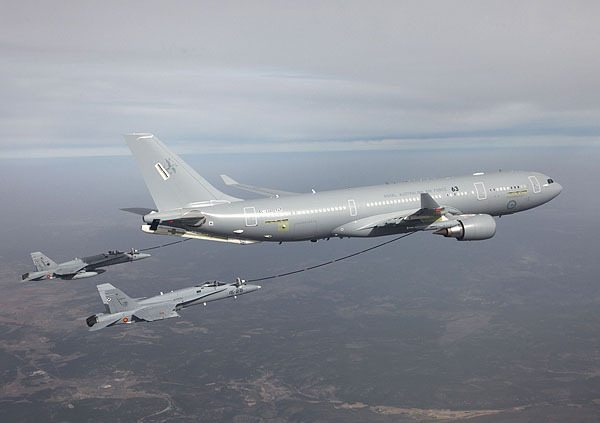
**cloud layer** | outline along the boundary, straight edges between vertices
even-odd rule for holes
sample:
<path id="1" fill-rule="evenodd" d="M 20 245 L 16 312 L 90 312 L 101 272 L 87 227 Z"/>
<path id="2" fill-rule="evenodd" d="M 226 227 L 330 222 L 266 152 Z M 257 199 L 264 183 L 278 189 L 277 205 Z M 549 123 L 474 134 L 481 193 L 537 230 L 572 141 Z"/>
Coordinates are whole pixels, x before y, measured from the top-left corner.
<path id="1" fill-rule="evenodd" d="M 315 143 L 330 149 L 382 148 L 450 140 L 483 143 L 557 142 L 598 143 L 600 132 L 600 55 L 599 4 L 595 2 L 311 2 L 64 2 L 58 3 L 14 2 L 5 6 L 0 21 L 0 53 L 4 59 L 0 72 L 0 156 L 93 154 L 122 151 L 121 133 L 146 130 L 193 148 L 268 150 L 314 149 Z"/>

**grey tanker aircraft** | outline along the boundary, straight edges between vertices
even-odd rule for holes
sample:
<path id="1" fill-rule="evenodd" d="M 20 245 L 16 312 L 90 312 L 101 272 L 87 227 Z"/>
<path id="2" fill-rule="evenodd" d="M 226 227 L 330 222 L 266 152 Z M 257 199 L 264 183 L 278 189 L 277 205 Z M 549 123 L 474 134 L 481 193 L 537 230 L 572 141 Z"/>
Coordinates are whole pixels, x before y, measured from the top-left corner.
<path id="1" fill-rule="evenodd" d="M 205 305 L 209 302 L 227 298 L 232 298 L 258 290 L 262 286 L 249 284 L 238 278 L 235 283 L 228 283 L 217 281 L 207 282 L 201 285 L 177 290 L 147 298 L 132 299 L 117 288 L 108 283 L 97 285 L 100 296 L 107 312 L 93 315 L 85 319 L 90 331 L 95 331 L 110 326 L 140 322 L 148 322 L 181 316 L 177 312 L 181 309 L 200 304 Z"/>
<path id="2" fill-rule="evenodd" d="M 152 134 L 136 133 L 124 137 L 138 163 L 157 210 L 137 208 L 123 209 L 143 216 L 142 231 L 149 233 L 244 244 L 266 241 L 277 242 L 300 241 L 350 237 L 373 237 L 420 231 L 426 231 L 463 241 L 491 239 L 496 233 L 495 217 L 512 214 L 537 207 L 555 198 L 562 190 L 561 185 L 545 174 L 529 171 L 478 173 L 470 175 L 310 193 L 295 193 L 241 184 L 226 175 L 221 175 L 225 185 L 261 194 L 271 198 L 246 200 L 236 198 L 219 191 L 170 150 Z"/>
<path id="3" fill-rule="evenodd" d="M 60 279 L 73 280 L 92 277 L 106 271 L 100 268 L 133 261 L 139 260 L 150 257 L 150 254 L 142 253 L 133 249 L 129 252 L 123 252 L 114 250 L 91 256 L 80 258 L 76 258 L 72 260 L 58 264 L 39 251 L 31 253 L 32 260 L 36 268 L 36 272 L 29 272 L 22 275 L 22 281 L 36 281 L 60 278 Z"/>

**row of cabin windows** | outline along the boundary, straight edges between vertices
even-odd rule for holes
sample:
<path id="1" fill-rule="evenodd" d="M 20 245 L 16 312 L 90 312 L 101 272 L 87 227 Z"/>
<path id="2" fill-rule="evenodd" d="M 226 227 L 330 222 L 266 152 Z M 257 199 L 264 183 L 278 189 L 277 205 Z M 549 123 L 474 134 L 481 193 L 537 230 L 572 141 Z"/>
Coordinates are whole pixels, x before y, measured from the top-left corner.
<path id="1" fill-rule="evenodd" d="M 291 215 L 302 215 L 319 213 L 330 212 L 334 212 L 347 210 L 347 206 L 334 206 L 336 207 L 331 207 L 316 209 L 302 210 L 298 211 L 277 213 L 272 214 L 283 217 Z M 420 197 L 410 197 L 410 198 L 390 200 L 371 202 L 366 203 L 366 207 L 372 207 L 407 203 L 420 201 Z M 513 189 L 521 189 L 525 187 L 521 185 L 515 185 L 517 186 L 490 188 L 490 191 L 505 191 Z M 464 196 L 469 195 L 469 192 L 465 191 L 461 191 L 459 192 L 455 192 L 451 194 L 446 194 L 446 196 Z M 435 199 L 440 199 L 444 197 L 438 193 L 430 196 Z M 470 194 L 475 195 L 475 191 L 471 191 Z"/>
<path id="2" fill-rule="evenodd" d="M 516 185 L 514 186 L 500 187 L 494 188 L 490 188 L 490 191 L 496 192 L 499 191 L 506 191 L 516 189 L 522 189 L 526 187 L 521 185 Z"/>
<path id="3" fill-rule="evenodd" d="M 303 210 L 292 212 L 292 214 L 299 215 L 312 214 L 319 213 L 332 212 L 343 211 L 347 209 L 347 207 L 345 206 L 337 206 L 333 207 L 330 207 L 317 209 Z"/>
<path id="4" fill-rule="evenodd" d="M 390 200 L 370 202 L 365 205 L 368 207 L 373 207 L 398 204 L 420 201 L 420 197 L 410 197 L 410 198 Z M 447 193 L 446 196 L 464 196 L 469 195 L 469 192 L 465 191 L 458 191 L 460 192 Z M 430 196 L 434 199 L 440 199 L 444 197 L 439 194 L 435 194 Z M 475 195 L 475 191 L 471 191 L 470 194 Z"/>
<path id="5" fill-rule="evenodd" d="M 273 218 L 282 217 L 288 217 L 292 215 L 303 215 L 320 213 L 331 212 L 335 212 L 347 210 L 347 206 L 336 206 L 334 207 L 330 207 L 317 209 L 313 209 L 294 211 L 280 212 L 261 214 L 260 216 L 265 217 Z M 259 216 L 257 213 L 256 216 Z"/>

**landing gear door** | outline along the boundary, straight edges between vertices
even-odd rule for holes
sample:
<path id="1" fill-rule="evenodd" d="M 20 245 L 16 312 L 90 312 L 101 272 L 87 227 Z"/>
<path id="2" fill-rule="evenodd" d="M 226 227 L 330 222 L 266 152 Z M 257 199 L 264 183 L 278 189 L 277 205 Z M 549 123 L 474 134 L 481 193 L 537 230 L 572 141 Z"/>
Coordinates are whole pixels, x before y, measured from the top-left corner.
<path id="1" fill-rule="evenodd" d="M 250 227 L 257 226 L 257 217 L 255 207 L 244 207 L 245 226 Z"/>

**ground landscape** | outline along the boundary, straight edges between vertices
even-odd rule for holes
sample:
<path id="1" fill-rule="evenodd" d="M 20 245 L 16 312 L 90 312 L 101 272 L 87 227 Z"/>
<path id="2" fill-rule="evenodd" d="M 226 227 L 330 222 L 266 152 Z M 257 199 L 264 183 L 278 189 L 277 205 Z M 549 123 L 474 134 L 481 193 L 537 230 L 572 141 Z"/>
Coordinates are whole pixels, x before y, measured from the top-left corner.
<path id="1" fill-rule="evenodd" d="M 94 285 L 109 281 L 134 297 L 147 296 L 214 278 L 229 281 L 236 276 L 259 277 L 318 263 L 376 244 L 379 240 L 334 240 L 316 243 L 240 246 L 193 241 L 154 251 L 152 259 L 116 266 L 94 279 L 21 284 L 17 280 L 31 267 L 28 252 L 39 250 L 60 261 L 109 249 L 153 246 L 171 239 L 141 234 L 138 217 L 117 211 L 119 207 L 150 206 L 151 202 L 131 157 L 3 161 L 1 190 L 4 220 L 0 256 L 0 421 L 111 421 L 170 422 L 199 421 L 270 422 L 339 421 L 353 422 L 448 421 L 467 419 L 472 422 L 597 421 L 600 417 L 600 291 L 596 220 L 600 199 L 592 194 L 589 174 L 596 170 L 597 148 L 548 151 L 524 148 L 517 152 L 499 148 L 482 151 L 410 151 L 272 155 L 186 156 L 190 163 L 218 185 L 217 175 L 224 172 L 249 183 L 299 191 L 371 184 L 402 178 L 452 175 L 502 167 L 540 170 L 554 176 L 564 187 L 563 194 L 543 208 L 499 219 L 496 238 L 480 243 L 461 243 L 421 233 L 351 260 L 265 283 L 259 293 L 183 310 L 181 319 L 88 332 L 83 319 L 103 309 Z"/>

